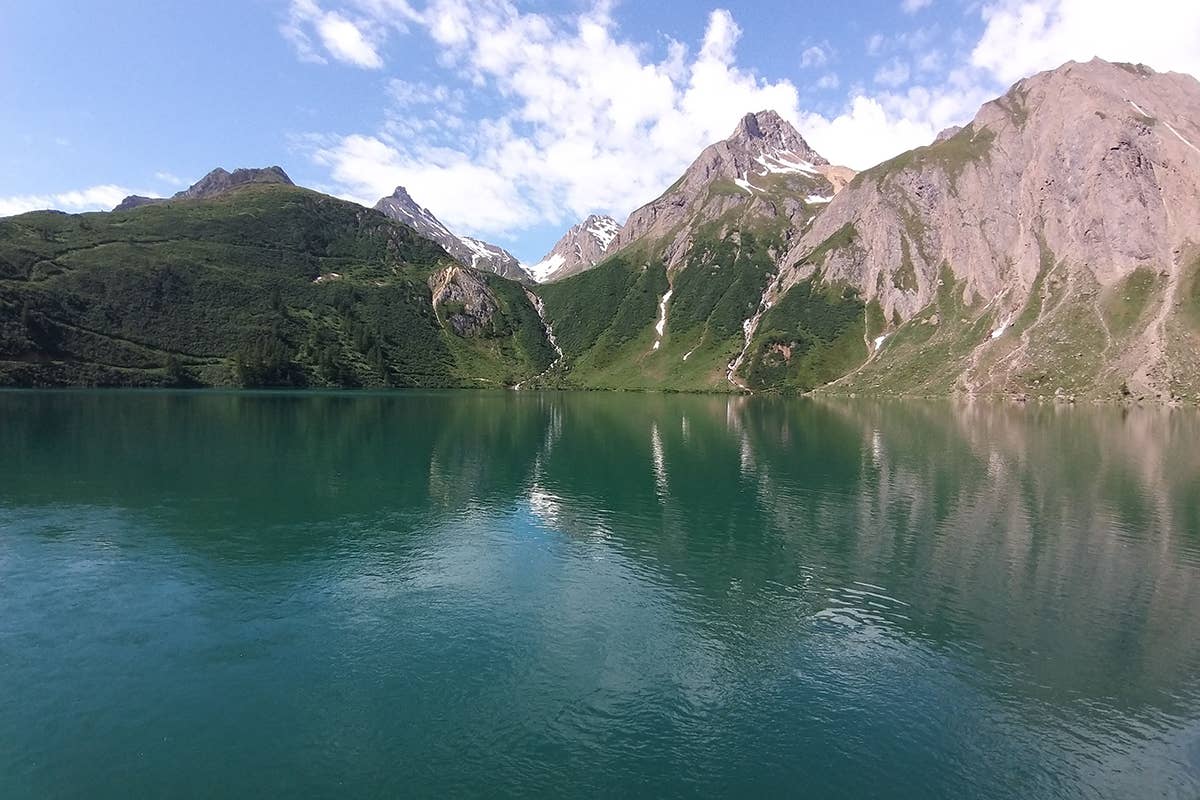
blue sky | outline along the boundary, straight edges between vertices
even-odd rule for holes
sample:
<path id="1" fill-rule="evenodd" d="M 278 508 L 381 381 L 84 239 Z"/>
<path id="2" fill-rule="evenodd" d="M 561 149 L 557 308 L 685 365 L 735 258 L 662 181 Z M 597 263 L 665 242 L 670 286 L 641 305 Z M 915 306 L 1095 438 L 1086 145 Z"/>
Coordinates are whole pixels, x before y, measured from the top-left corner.
<path id="1" fill-rule="evenodd" d="M 537 260 L 564 228 L 593 211 L 622 217 L 669 185 L 704 145 L 727 135 L 741 114 L 771 106 L 793 121 L 814 146 L 833 161 L 861 168 L 929 140 L 944 126 L 970 119 L 978 105 L 1027 73 L 1095 55 L 1200 74 L 1200 3 L 1144 0 L 1132 16 L 1128 4 L 1101 0 L 872 0 L 840 3 L 773 0 L 638 2 L 463 0 L 213 0 L 203 3 L 8 1 L 0 18 L 0 100 L 7 118 L 0 130 L 0 215 L 49 205 L 71 211 L 108 207 L 126 192 L 170 194 L 213 168 L 281 164 L 298 183 L 369 204 L 401 183 L 457 231 L 499 242 L 529 263 Z"/>

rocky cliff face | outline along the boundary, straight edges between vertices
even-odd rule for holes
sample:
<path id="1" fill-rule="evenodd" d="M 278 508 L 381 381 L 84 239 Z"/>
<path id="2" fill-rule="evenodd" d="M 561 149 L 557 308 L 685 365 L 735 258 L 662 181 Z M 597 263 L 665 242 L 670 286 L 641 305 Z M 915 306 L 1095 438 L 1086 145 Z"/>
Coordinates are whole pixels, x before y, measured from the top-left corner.
<path id="1" fill-rule="evenodd" d="M 422 235 L 440 244 L 454 259 L 467 266 L 488 271 L 513 280 L 532 282 L 531 277 L 512 254 L 500 247 L 471 237 L 459 236 L 446 227 L 433 213 L 416 202 L 404 187 L 397 187 L 392 196 L 381 199 L 374 208 L 390 218 L 409 226 Z"/>
<path id="2" fill-rule="evenodd" d="M 475 272 L 456 265 L 435 272 L 428 279 L 434 309 L 456 335 L 463 337 L 475 336 L 486 330 L 498 311 L 498 300 L 482 278 Z"/>
<path id="3" fill-rule="evenodd" d="M 563 279 L 587 270 L 599 263 L 607 253 L 619 234 L 621 227 L 612 217 L 591 215 L 568 231 L 539 263 L 529 268 L 530 274 L 541 283 Z"/>
<path id="4" fill-rule="evenodd" d="M 777 302 L 788 289 L 818 272 L 824 282 L 848 284 L 879 309 L 879 329 L 865 332 L 876 355 L 847 385 L 865 389 L 894 386 L 910 391 L 1112 395 L 1118 393 L 1165 396 L 1197 392 L 1197 271 L 1200 247 L 1200 85 L 1193 77 L 1098 61 L 1075 63 L 1018 82 L 1003 96 L 985 105 L 968 126 L 858 175 L 783 255 L 781 280 L 768 292 L 767 304 Z"/>
<path id="5" fill-rule="evenodd" d="M 170 199 L 177 200 L 207 199 L 218 196 L 239 187 L 250 184 L 277 184 L 291 186 L 295 185 L 284 170 L 277 166 L 263 168 L 240 168 L 231 173 L 222 168 L 216 168 L 186 190 L 177 193 Z M 128 211 L 139 207 L 167 202 L 167 198 L 155 198 L 133 195 L 126 198 L 112 210 L 117 211 Z"/>

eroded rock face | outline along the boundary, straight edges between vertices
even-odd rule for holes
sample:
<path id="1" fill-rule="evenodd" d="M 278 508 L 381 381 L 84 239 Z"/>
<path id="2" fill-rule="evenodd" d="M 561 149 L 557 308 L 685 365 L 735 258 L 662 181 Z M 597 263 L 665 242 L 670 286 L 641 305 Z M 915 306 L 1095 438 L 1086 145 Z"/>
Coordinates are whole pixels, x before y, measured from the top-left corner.
<path id="1" fill-rule="evenodd" d="M 294 184 L 284 170 L 276 165 L 266 168 L 236 169 L 231 173 L 221 168 L 214 169 L 210 173 L 187 189 L 175 195 L 174 199 L 202 199 L 217 196 L 237 187 L 249 184 L 278 184 L 290 186 Z"/>
<path id="2" fill-rule="evenodd" d="M 488 329 L 499 309 L 498 302 L 482 277 L 473 271 L 457 265 L 453 265 L 431 275 L 428 282 L 432 295 L 432 302 L 440 318 L 460 337 L 471 337 L 476 336 Z"/>
<path id="3" fill-rule="evenodd" d="M 933 304 L 947 275 L 963 302 L 974 308 L 990 304 L 997 322 L 1010 326 L 1022 311 L 1045 300 L 1079 309 L 1072 315 L 1098 317 L 1096 341 L 1078 343 L 1078 359 L 1095 347 L 1105 350 L 1106 369 L 1126 369 L 1139 384 L 1153 388 L 1171 380 L 1166 326 L 1200 237 L 1200 84 L 1193 77 L 1094 60 L 1065 66 L 1018 82 L 1003 96 L 983 106 L 969 126 L 939 137 L 939 141 L 863 172 L 840 193 L 783 258 L 783 289 L 821 269 L 826 280 L 847 282 L 882 306 L 886 320 L 907 320 Z M 1159 277 L 1143 335 L 1121 352 L 1098 304 L 1139 269 Z M 994 385 L 998 373 L 982 361 L 961 382 L 968 389 Z M 1036 353 L 1012 353 L 1006 375 L 1038 362 Z M 1159 366 L 1137 369 L 1139 361 Z"/>
<path id="4" fill-rule="evenodd" d="M 116 212 L 128 211 L 143 206 L 157 204 L 166 201 L 162 198 L 154 198 L 137 195 L 132 195 L 124 198 L 112 211 Z"/>

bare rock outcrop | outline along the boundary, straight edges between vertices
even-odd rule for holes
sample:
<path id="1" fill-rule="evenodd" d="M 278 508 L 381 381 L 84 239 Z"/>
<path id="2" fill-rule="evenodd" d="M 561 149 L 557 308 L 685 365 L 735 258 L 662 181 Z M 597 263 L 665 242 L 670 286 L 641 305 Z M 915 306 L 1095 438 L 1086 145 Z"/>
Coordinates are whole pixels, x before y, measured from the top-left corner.
<path id="1" fill-rule="evenodd" d="M 488 329 L 499 309 L 498 301 L 482 277 L 476 272 L 457 265 L 453 265 L 432 274 L 428 280 L 434 309 L 455 334 L 461 337 L 471 337 L 476 336 Z"/>
<path id="2" fill-rule="evenodd" d="M 969 126 L 859 174 L 784 255 L 782 280 L 775 294 L 820 269 L 827 281 L 846 282 L 880 305 L 889 323 L 903 322 L 930 307 L 949 286 L 966 309 L 987 308 L 997 326 L 978 344 L 995 350 L 965 363 L 959 387 L 968 391 L 998 390 L 1017 374 L 1078 368 L 1097 387 L 1107 374 L 1121 373 L 1140 392 L 1169 392 L 1181 376 L 1171 350 L 1187 343 L 1172 329 L 1180 288 L 1195 269 L 1200 230 L 1200 85 L 1190 76 L 1095 60 L 1065 66 L 1018 82 L 1005 95 L 983 106 Z M 1057 341 L 1075 337 L 1069 362 L 1053 362 L 1031 342 L 1028 328 L 1045 320 Z M 1151 289 L 1145 310 L 1131 308 L 1136 330 L 1128 335 L 1115 327 L 1121 304 L 1136 302 L 1127 283 L 1142 273 Z M 1062 309 L 1063 321 L 1049 318 L 1055 308 Z"/>

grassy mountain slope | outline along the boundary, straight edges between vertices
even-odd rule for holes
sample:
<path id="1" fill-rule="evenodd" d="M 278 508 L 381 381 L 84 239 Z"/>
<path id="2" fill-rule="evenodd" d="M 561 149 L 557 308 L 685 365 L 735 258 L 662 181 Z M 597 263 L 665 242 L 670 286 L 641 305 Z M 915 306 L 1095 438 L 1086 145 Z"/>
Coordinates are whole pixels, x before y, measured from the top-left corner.
<path id="1" fill-rule="evenodd" d="M 712 147 L 683 178 L 647 208 L 670 208 L 679 221 L 668 227 L 661 222 L 667 213 L 646 214 L 648 233 L 626 245 L 592 270 L 535 290 L 543 297 L 547 314 L 566 356 L 562 368 L 545 378 L 550 384 L 590 388 L 620 388 L 695 391 L 738 391 L 744 384 L 729 379 L 729 367 L 746 347 L 745 322 L 756 315 L 790 237 L 820 210 L 823 196 L 833 195 L 834 187 L 825 174 L 797 169 L 782 173 L 761 168 L 735 180 L 723 176 L 730 163 L 718 159 L 712 167 Z M 754 162 L 744 151 L 747 137 L 737 135 L 718 146 L 732 150 L 735 158 Z M 786 388 L 773 383 L 763 388 Z"/>
<path id="2" fill-rule="evenodd" d="M 174 201 L 125 212 L 70 215 L 43 211 L 0 220 L 0 385 L 51 385 L 444 386 L 505 384 L 539 373 L 554 359 L 532 307 L 517 285 L 488 277 L 499 310 L 488 329 L 473 337 L 459 337 L 448 330 L 431 303 L 430 275 L 451 263 L 442 248 L 374 211 L 297 187 L 278 185 L 248 185 L 211 199 Z"/>

